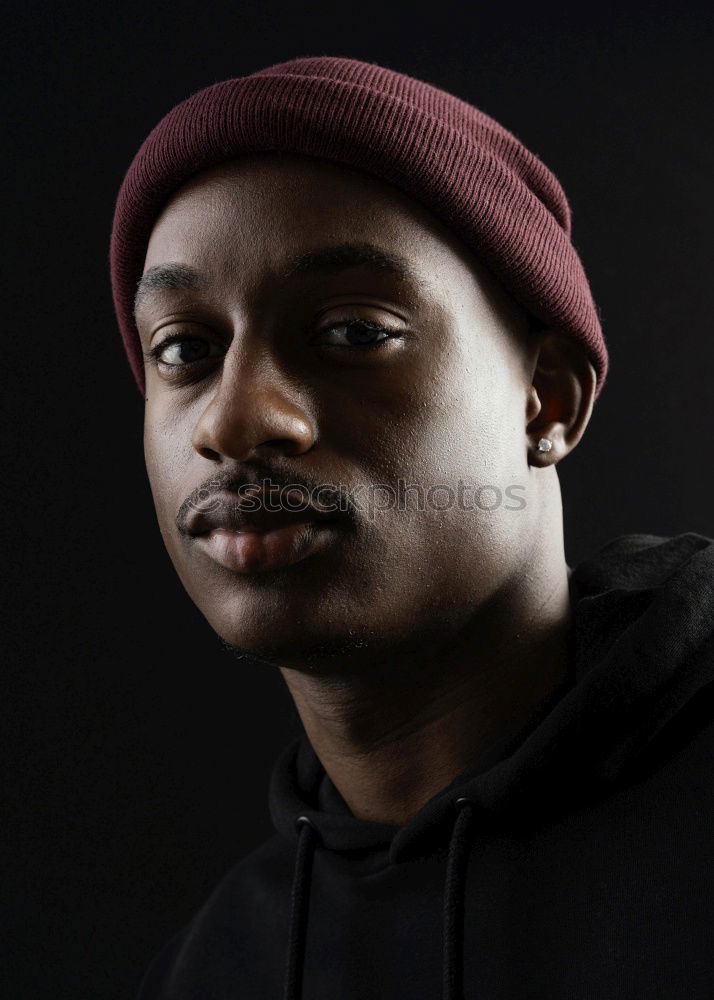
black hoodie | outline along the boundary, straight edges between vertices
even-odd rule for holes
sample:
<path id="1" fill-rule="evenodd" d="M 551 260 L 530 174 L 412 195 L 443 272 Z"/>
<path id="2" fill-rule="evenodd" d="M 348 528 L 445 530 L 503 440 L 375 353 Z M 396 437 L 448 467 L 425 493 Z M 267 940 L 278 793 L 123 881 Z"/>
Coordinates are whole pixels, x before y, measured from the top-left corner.
<path id="1" fill-rule="evenodd" d="M 570 574 L 575 626 L 573 674 L 521 724 L 503 737 L 401 828 L 355 819 L 303 735 L 284 750 L 274 766 L 268 799 L 276 834 L 230 870 L 195 917 L 158 954 L 144 977 L 138 1000 L 455 1000 L 463 997 L 475 1000 L 712 1000 L 714 996 L 714 797 L 712 793 L 714 674 L 714 540 L 691 532 L 668 538 L 642 534 L 617 537 Z"/>

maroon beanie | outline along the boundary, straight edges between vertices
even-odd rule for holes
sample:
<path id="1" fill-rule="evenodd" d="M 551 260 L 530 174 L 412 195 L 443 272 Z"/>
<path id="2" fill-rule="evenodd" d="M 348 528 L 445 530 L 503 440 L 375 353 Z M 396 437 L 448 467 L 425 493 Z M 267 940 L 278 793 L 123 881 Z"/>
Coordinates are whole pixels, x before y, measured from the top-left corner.
<path id="1" fill-rule="evenodd" d="M 582 265 L 570 239 L 570 210 L 564 193 L 554 174 L 511 133 L 479 109 L 433 86 L 380 66 L 352 59 L 323 56 L 299 58 L 205 88 L 174 107 L 149 134 L 128 169 L 118 195 L 111 234 L 110 265 L 113 299 L 124 344 L 140 392 L 145 393 L 142 351 L 133 317 L 133 300 L 154 223 L 171 194 L 193 174 L 244 153 L 270 151 L 302 153 L 365 170 L 410 194 L 455 232 L 522 306 L 538 319 L 579 339 L 597 371 L 597 399 L 607 375 L 608 356 L 597 312 Z"/>

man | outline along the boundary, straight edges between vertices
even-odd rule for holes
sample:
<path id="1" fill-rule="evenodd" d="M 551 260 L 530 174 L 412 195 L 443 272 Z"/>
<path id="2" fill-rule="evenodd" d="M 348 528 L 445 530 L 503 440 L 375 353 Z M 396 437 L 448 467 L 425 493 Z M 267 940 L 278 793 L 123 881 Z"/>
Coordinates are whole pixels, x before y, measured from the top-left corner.
<path id="1" fill-rule="evenodd" d="M 572 571 L 565 562 L 557 465 L 579 444 L 607 375 L 607 352 L 585 274 L 571 242 L 569 206 L 555 176 L 508 131 L 473 107 L 425 83 L 356 59 L 301 58 L 210 87 L 174 108 L 150 134 L 127 173 L 116 205 L 110 271 L 119 324 L 145 407 L 145 456 L 162 536 L 185 589 L 227 645 L 281 671 L 305 730 L 277 759 L 269 790 L 276 835 L 236 865 L 202 908 L 153 961 L 139 990 L 142 1000 L 479 998 L 703 998 L 712 996 L 711 832 L 712 541 L 698 534 L 623 536 Z"/>

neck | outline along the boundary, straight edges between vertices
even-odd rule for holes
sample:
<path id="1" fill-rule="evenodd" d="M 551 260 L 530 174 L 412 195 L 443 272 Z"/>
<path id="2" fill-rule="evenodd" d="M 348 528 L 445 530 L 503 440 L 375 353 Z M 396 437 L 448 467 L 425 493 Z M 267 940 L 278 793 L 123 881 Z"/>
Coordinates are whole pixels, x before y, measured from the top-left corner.
<path id="1" fill-rule="evenodd" d="M 369 657 L 369 669 L 331 670 L 326 673 L 282 667 L 281 671 L 292 696 L 311 745 L 336 788 L 356 817 L 397 826 L 405 823 L 504 734 L 526 719 L 532 710 L 570 675 L 572 626 L 567 567 L 561 546 L 542 548 L 456 633 L 435 635 L 416 649 L 405 646 Z"/>

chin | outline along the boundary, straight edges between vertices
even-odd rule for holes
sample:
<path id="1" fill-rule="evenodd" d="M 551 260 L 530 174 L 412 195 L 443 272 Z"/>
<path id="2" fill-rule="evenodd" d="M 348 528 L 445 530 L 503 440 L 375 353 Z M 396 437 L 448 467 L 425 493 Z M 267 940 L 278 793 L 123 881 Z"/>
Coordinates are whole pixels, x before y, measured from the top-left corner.
<path id="1" fill-rule="evenodd" d="M 391 644 L 389 635 L 381 636 L 376 622 L 365 625 L 363 610 L 354 608 L 354 616 L 345 613 L 344 602 L 339 602 L 339 610 L 314 601 L 310 608 L 274 608 L 270 600 L 249 602 L 235 600 L 232 609 L 226 601 L 208 607 L 199 605 L 199 609 L 225 646 L 238 657 L 259 660 L 277 667 L 340 668 L 344 671 L 350 660 L 356 664 L 366 661 L 385 643 Z"/>
<path id="2" fill-rule="evenodd" d="M 340 666 L 344 669 L 349 658 L 362 652 L 370 646 L 369 640 L 348 634 L 343 636 L 307 636 L 303 633 L 293 636 L 277 637 L 273 634 L 247 638 L 242 631 L 237 633 L 229 630 L 217 632 L 225 647 L 236 657 L 256 660 L 276 667 L 313 668 L 319 666 L 324 669 L 334 666 Z"/>

